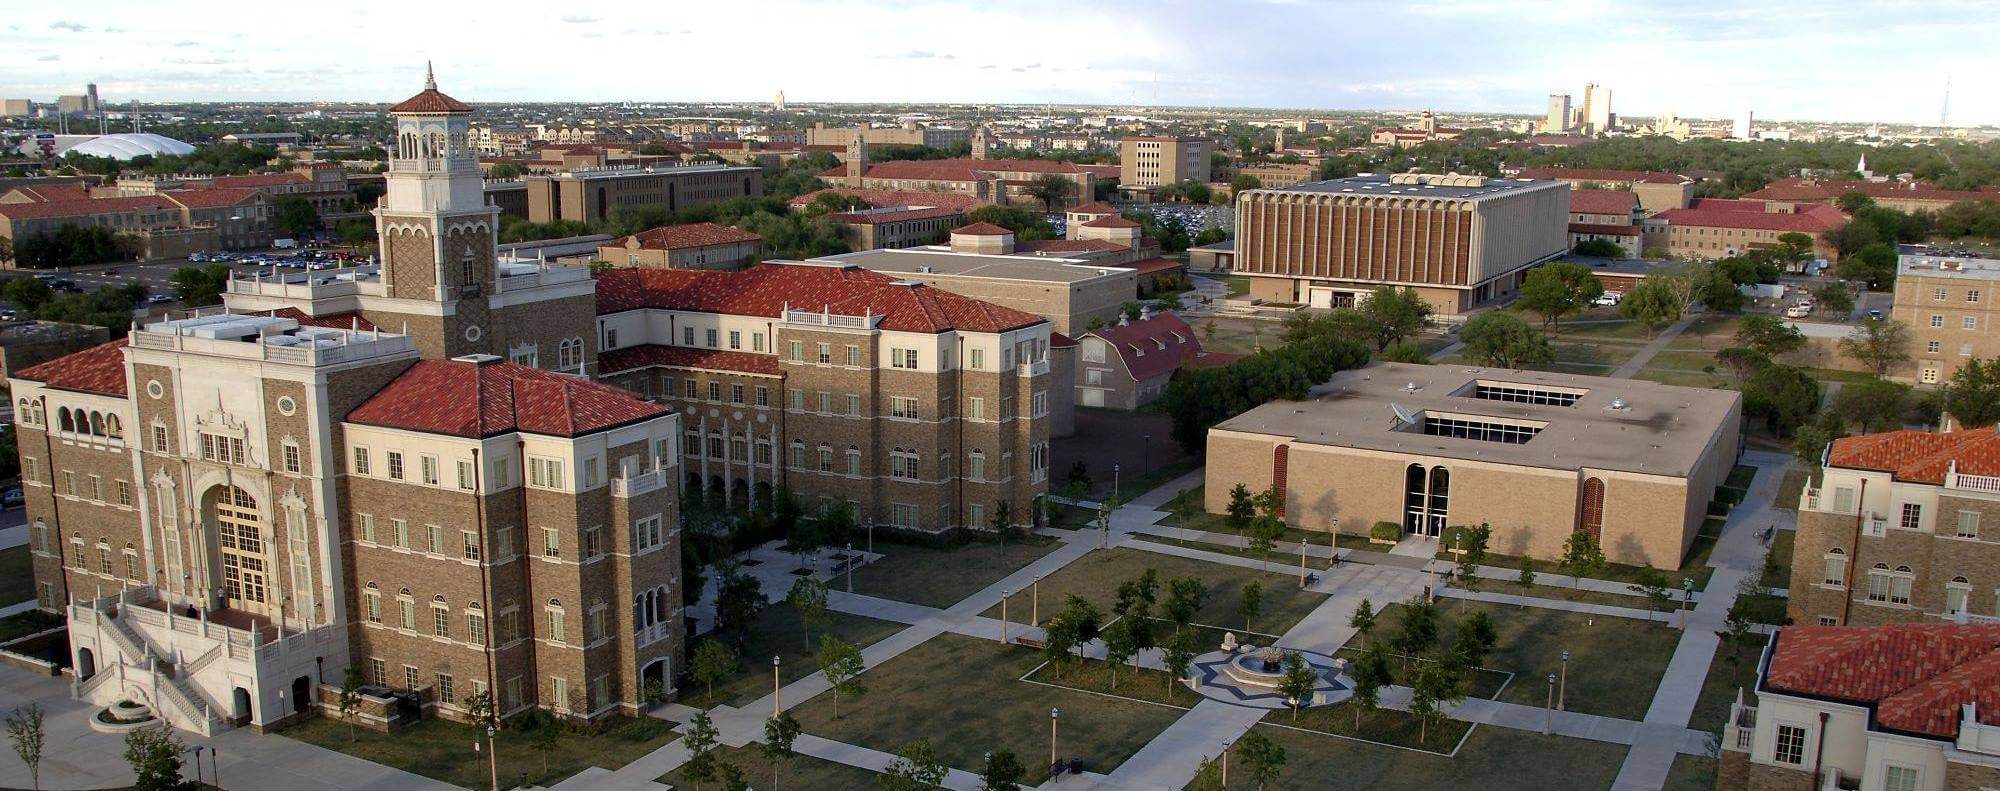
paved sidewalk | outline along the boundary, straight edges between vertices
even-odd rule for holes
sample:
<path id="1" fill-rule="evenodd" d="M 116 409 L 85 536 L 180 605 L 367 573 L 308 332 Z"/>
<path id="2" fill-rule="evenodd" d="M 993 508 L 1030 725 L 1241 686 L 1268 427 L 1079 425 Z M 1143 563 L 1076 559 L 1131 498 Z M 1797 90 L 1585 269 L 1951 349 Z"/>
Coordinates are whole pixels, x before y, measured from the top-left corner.
<path id="1" fill-rule="evenodd" d="M 1613 378 L 1633 378 L 1655 356 L 1684 331 L 1701 314 L 1689 313 L 1663 331 L 1646 345 L 1634 356 L 1608 375 Z"/>

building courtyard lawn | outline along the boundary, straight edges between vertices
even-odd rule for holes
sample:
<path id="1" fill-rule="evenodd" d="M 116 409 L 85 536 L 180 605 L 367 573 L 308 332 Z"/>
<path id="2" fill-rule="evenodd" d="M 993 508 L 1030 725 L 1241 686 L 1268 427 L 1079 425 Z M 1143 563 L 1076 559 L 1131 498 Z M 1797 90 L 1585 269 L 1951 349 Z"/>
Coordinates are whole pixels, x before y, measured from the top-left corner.
<path id="1" fill-rule="evenodd" d="M 26 544 L 0 551 L 0 607 L 34 599 L 35 595 L 31 552 Z"/>
<path id="2" fill-rule="evenodd" d="M 1449 788 L 1478 788 L 1484 791 L 1600 791 L 1610 786 L 1622 764 L 1627 748 L 1620 745 L 1485 726 L 1476 728 L 1455 756 L 1433 755 L 1282 727 L 1285 715 L 1275 712 L 1254 728 L 1284 750 L 1287 757 L 1276 786 L 1283 788 L 1346 789 L 1377 791 L 1410 791 Z M 1254 787 L 1236 755 L 1229 789 L 1250 789 Z"/>
<path id="3" fill-rule="evenodd" d="M 1253 631 L 1281 635 L 1326 599 L 1324 595 L 1299 589 L 1294 570 L 1273 562 L 1271 573 L 1128 548 L 1115 548 L 1088 554 L 1039 582 L 1039 618 L 1044 621 L 1056 614 L 1069 594 L 1081 595 L 1108 613 L 1120 583 L 1138 577 L 1148 568 L 1156 570 L 1159 578 L 1158 602 L 1165 603 L 1169 579 L 1191 577 L 1201 580 L 1208 590 L 1207 601 L 1193 621 L 1228 628 L 1245 626 L 1237 610 L 1242 587 L 1250 582 L 1259 582 L 1264 590 L 1260 615 L 1247 627 Z M 1029 623 L 1032 611 L 1031 590 L 1025 587 L 1011 595 L 1007 614 L 1010 622 Z M 982 614 L 999 618 L 1002 609 L 996 605 Z"/>
<path id="4" fill-rule="evenodd" d="M 1711 791 L 1717 787 L 1718 762 L 1716 758 L 1681 754 L 1676 756 L 1662 791 Z"/>
<path id="5" fill-rule="evenodd" d="M 1745 704 L 1754 706 L 1758 664 L 1765 639 L 1756 635 L 1750 635 L 1743 644 L 1733 645 L 1726 639 L 1720 642 L 1692 712 L 1689 727 L 1696 730 L 1714 732 L 1726 723 L 1731 706 L 1739 689 L 1743 691 Z"/>
<path id="6" fill-rule="evenodd" d="M 1545 705 L 1546 684 L 1535 681 L 1560 670 L 1563 650 L 1572 652 L 1567 674 L 1566 710 L 1633 720 L 1643 719 L 1681 634 L 1668 624 L 1529 607 L 1520 607 L 1463 600 L 1443 600 L 1438 607 L 1442 620 L 1452 624 L 1473 612 L 1486 611 L 1500 635 L 1490 656 L 1481 664 L 1488 669 L 1513 673 L 1516 679 L 1498 694 L 1497 700 L 1538 707 Z M 1382 609 L 1375 633 L 1380 640 L 1394 636 L 1405 605 L 1394 604 Z M 1359 650 L 1363 643 L 1357 638 L 1347 646 Z"/>
<path id="7" fill-rule="evenodd" d="M 1699 529 L 1680 568 L 1665 571 L 1671 586 L 1678 589 L 1682 578 L 1692 578 L 1697 591 L 1703 590 L 1715 570 L 1707 564 L 1724 525 L 1724 519 L 1710 516 Z M 1643 567 L 1613 563 L 1593 578 L 1613 582 L 1629 584 L 1637 581 Z M 1517 570 L 1520 561 L 1519 557 L 1490 553 L 1480 569 Z M 1532 559 L 1531 563 L 1536 575 L 1563 574 L 1555 561 Z M 1483 590 L 1507 592 L 1513 587 L 1509 582 L 1493 580 L 1490 575 L 1480 584 Z M 1450 559 L 1456 556 L 1441 548 L 1438 557 Z"/>
<path id="8" fill-rule="evenodd" d="M 1790 584 L 1791 570 L 1796 532 L 1792 530 L 1776 530 L 1767 551 L 1772 564 L 1760 570 L 1760 585 L 1769 588 L 1788 588 Z"/>
<path id="9" fill-rule="evenodd" d="M 282 731 L 279 735 L 467 788 L 485 788 L 490 782 L 487 753 L 473 749 L 476 741 L 484 750 L 484 731 L 459 723 L 438 719 L 426 720 L 392 735 L 353 727 L 333 717 L 318 717 Z M 497 734 L 498 775 L 509 784 L 525 776 L 534 785 L 547 787 L 594 765 L 615 770 L 680 737 L 668 722 L 651 717 L 615 718 L 598 727 L 541 726 L 557 729 L 557 737 L 547 750 L 536 748 L 538 732 L 506 728 Z"/>
<path id="10" fill-rule="evenodd" d="M 741 666 L 737 675 L 730 680 L 716 685 L 712 700 L 705 688 L 690 681 L 682 689 L 684 702 L 703 708 L 719 703 L 740 707 L 771 692 L 770 657 L 781 657 L 780 676 L 787 685 L 818 670 L 814 657 L 821 635 L 829 633 L 860 648 L 864 648 L 905 628 L 903 624 L 832 611 L 828 611 L 829 623 L 826 629 L 812 629 L 810 648 L 806 642 L 804 626 L 795 607 L 780 601 L 760 610 L 738 655 Z"/>
<path id="11" fill-rule="evenodd" d="M 884 557 L 853 572 L 855 593 L 945 609 L 1058 548 L 1061 544 L 1044 536 L 1002 544 L 995 542 L 976 542 L 953 547 L 938 548 L 902 543 L 878 542 L 877 549 Z M 846 590 L 845 579 L 830 582 L 835 589 Z"/>
<path id="12" fill-rule="evenodd" d="M 944 764 L 975 772 L 987 751 L 1012 750 L 1028 768 L 1029 784 L 1046 779 L 1050 709 L 1060 708 L 1060 755 L 1080 757 L 1088 771 L 1109 773 L 1184 714 L 1181 709 L 1020 681 L 1021 676 L 1044 661 L 1037 651 L 946 633 L 873 668 L 860 678 L 867 691 L 858 699 L 835 701 L 830 693 L 817 696 L 792 710 L 808 733 L 890 753 L 927 736 Z"/>
<path id="13" fill-rule="evenodd" d="M 761 750 L 761 742 L 742 747 L 718 746 L 713 753 L 719 760 L 741 769 L 752 787 L 758 788 L 837 789 L 864 789 L 877 787 L 878 776 L 875 772 L 803 754 L 796 754 L 778 766 L 778 782 L 767 787 L 772 779 L 772 761 Z M 658 778 L 658 782 L 676 789 L 696 789 L 699 785 L 684 776 L 682 768 Z M 721 783 L 710 781 L 716 787 L 721 787 Z"/>

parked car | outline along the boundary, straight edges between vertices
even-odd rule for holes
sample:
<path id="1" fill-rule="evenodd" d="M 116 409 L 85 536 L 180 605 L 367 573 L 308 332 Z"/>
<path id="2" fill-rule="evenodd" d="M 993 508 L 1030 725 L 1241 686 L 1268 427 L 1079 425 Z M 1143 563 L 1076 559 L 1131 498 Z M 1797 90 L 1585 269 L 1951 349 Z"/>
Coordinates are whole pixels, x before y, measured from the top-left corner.
<path id="1" fill-rule="evenodd" d="M 1803 318 L 1809 316 L 1814 308 L 1811 305 L 1802 303 L 1793 305 L 1786 310 L 1784 314 L 1787 318 Z"/>
<path id="2" fill-rule="evenodd" d="M 1884 319 L 1884 315 L 1882 311 L 1878 309 L 1872 309 L 1868 311 L 1867 315 L 1870 320 L 1876 321 L 1880 321 Z"/>
<path id="3" fill-rule="evenodd" d="M 1605 292 L 1593 301 L 1593 305 L 1606 306 L 1616 306 L 1620 304 L 1622 300 L 1622 294 L 1618 292 Z"/>
<path id="4" fill-rule="evenodd" d="M 271 247 L 275 249 L 296 249 L 299 245 L 295 239 L 287 238 L 279 238 L 273 240 Z"/>
<path id="5" fill-rule="evenodd" d="M 24 495 L 21 487 L 15 486 L 0 492 L 0 509 L 19 507 L 24 504 Z"/>
<path id="6" fill-rule="evenodd" d="M 9 309 L 0 309 L 0 321 L 12 321 L 17 318 L 17 314 L 15 310 Z"/>
<path id="7" fill-rule="evenodd" d="M 165 294 L 151 294 L 147 300 L 149 304 L 163 304 L 173 302 L 175 298 L 173 296 Z"/>

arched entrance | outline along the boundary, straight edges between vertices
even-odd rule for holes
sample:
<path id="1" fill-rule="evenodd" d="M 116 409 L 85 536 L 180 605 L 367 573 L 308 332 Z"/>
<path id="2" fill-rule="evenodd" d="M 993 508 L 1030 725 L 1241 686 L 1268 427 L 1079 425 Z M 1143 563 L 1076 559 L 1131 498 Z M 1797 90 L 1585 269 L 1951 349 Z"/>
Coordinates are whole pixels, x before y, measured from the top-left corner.
<path id="1" fill-rule="evenodd" d="M 293 703 L 293 713 L 301 713 L 307 711 L 312 701 L 312 693 L 311 678 L 304 676 L 300 676 L 293 681 L 291 689 L 291 695 Z"/>
<path id="2" fill-rule="evenodd" d="M 240 687 L 233 688 L 231 717 L 238 722 L 248 721 L 252 714 L 252 701 L 250 693 L 244 688 Z"/>
<path id="3" fill-rule="evenodd" d="M 669 658 L 660 658 L 644 666 L 641 671 L 640 680 L 641 699 L 649 706 L 665 702 L 671 688 L 671 664 Z"/>
<path id="4" fill-rule="evenodd" d="M 204 510 L 215 536 L 215 542 L 220 554 L 221 581 L 226 607 L 262 613 L 268 608 L 268 575 L 257 503 L 246 491 L 234 486 L 222 486 L 209 491 Z"/>
<path id="5" fill-rule="evenodd" d="M 77 650 L 75 670 L 78 680 L 87 680 L 96 674 L 94 655 L 90 648 L 84 647 Z"/>
<path id="6" fill-rule="evenodd" d="M 1605 487 L 1602 480 L 1595 477 L 1587 478 L 1583 486 L 1581 509 L 1580 529 L 1591 537 L 1593 541 L 1601 543 Z"/>

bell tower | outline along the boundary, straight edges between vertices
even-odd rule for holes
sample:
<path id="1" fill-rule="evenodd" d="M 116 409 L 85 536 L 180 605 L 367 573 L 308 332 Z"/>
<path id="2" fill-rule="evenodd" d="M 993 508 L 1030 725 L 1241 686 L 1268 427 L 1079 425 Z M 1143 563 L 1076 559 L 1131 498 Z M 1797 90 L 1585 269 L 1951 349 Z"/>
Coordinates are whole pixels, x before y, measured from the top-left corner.
<path id="1" fill-rule="evenodd" d="M 477 154 L 468 136 L 472 107 L 439 91 L 428 63 L 423 91 L 388 109 L 396 125 L 386 177 L 386 191 L 375 210 L 384 296 L 395 308 L 368 311 L 379 326 L 399 330 L 398 320 L 408 327 L 424 357 L 447 357 L 486 351 L 484 319 L 497 274 L 495 260 L 499 209 L 486 203 Z"/>
<path id="2" fill-rule="evenodd" d="M 868 151 L 863 129 L 857 128 L 847 147 L 846 175 L 847 187 L 859 189 L 863 187 L 868 161 Z"/>

